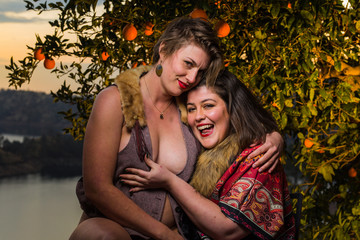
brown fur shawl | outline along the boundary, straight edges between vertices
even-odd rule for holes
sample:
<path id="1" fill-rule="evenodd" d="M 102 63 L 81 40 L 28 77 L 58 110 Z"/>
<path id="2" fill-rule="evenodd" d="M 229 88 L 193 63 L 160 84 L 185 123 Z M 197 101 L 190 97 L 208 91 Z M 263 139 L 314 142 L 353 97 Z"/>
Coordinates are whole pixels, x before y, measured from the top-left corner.
<path id="1" fill-rule="evenodd" d="M 146 121 L 144 111 L 142 95 L 141 94 L 139 82 L 141 74 L 150 70 L 152 66 L 140 66 L 134 69 L 130 69 L 123 72 L 120 75 L 116 77 L 115 82 L 119 90 L 121 97 L 122 109 L 124 116 L 125 122 L 128 129 L 131 129 L 135 124 L 136 120 L 138 120 L 141 127 L 146 126 Z M 181 112 L 181 118 L 182 122 L 187 123 L 186 109 L 184 104 L 182 100 L 177 96 L 176 101 L 178 106 Z"/>
<path id="2" fill-rule="evenodd" d="M 190 183 L 195 189 L 205 197 L 209 197 L 213 191 L 218 181 L 221 177 L 234 161 L 239 149 L 237 138 L 234 133 L 232 134 L 222 141 L 222 142 L 212 149 L 206 150 L 199 156 L 194 174 Z"/>

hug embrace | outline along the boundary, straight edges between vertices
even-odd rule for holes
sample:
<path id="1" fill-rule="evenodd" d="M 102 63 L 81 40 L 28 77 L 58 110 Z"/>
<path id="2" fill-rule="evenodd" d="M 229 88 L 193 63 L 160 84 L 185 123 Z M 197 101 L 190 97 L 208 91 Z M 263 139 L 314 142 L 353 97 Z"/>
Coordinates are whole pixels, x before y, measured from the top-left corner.
<path id="1" fill-rule="evenodd" d="M 284 171 L 278 159 L 283 147 L 283 140 L 271 115 L 265 111 L 248 89 L 230 72 L 223 70 L 222 54 L 216 34 L 208 22 L 197 19 L 179 18 L 170 23 L 154 47 L 153 58 L 154 66 L 125 71 L 117 78 L 114 85 L 102 90 L 96 98 L 88 123 L 84 141 L 83 164 L 83 176 L 77 184 L 77 194 L 84 213 L 70 239 L 293 239 L 295 230 L 290 198 Z"/>

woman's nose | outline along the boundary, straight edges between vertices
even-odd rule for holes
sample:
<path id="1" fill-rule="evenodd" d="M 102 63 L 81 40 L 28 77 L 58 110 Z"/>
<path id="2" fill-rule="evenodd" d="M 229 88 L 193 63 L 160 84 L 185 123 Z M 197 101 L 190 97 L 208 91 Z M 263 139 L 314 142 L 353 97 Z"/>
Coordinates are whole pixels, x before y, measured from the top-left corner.
<path id="1" fill-rule="evenodd" d="M 188 72 L 188 73 L 186 78 L 188 82 L 189 83 L 191 84 L 195 82 L 197 77 L 198 71 L 198 69 L 194 69 L 196 68 L 192 69 Z"/>
<path id="2" fill-rule="evenodd" d="M 197 111 L 196 112 L 195 120 L 198 121 L 203 120 L 205 117 L 205 115 L 202 109 L 201 108 Z"/>

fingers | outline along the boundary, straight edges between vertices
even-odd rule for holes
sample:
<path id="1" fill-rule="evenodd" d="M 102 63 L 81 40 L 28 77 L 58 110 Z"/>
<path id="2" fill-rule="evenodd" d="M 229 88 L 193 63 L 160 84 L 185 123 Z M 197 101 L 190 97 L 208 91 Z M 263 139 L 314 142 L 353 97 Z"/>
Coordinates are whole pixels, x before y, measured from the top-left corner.
<path id="1" fill-rule="evenodd" d="M 267 151 L 264 155 L 253 164 L 253 168 L 260 167 L 258 172 L 262 172 L 266 170 L 270 173 L 274 170 L 279 162 L 279 152 L 275 151 L 277 150 L 273 148 L 271 148 L 267 150 Z M 254 157 L 258 155 L 256 151 L 253 152 Z M 252 156 L 250 154 L 248 158 Z"/>
<path id="2" fill-rule="evenodd" d="M 253 165 L 253 168 L 259 167 L 265 165 L 267 164 L 265 163 L 268 163 L 271 157 L 271 154 L 267 152 L 268 153 L 266 153 L 261 157 L 257 160 L 256 161 Z"/>
<path id="3" fill-rule="evenodd" d="M 141 186 L 147 183 L 147 180 L 143 177 L 133 174 L 120 174 L 121 182 L 134 186 Z"/>
<path id="4" fill-rule="evenodd" d="M 268 157 L 266 155 L 270 153 L 271 156 L 275 151 L 276 153 L 276 150 L 271 150 L 270 146 L 269 146 L 265 144 L 261 146 L 254 151 L 250 154 L 249 153 L 248 159 L 254 158 L 255 157 L 261 154 L 265 153 L 266 158 L 267 159 Z M 264 158 L 263 156 L 262 158 Z"/>
<path id="5" fill-rule="evenodd" d="M 142 187 L 143 189 L 144 185 L 144 184 L 136 180 L 122 179 L 121 182 L 127 185 L 135 187 Z"/>
<path id="6" fill-rule="evenodd" d="M 156 164 L 151 158 L 150 158 L 146 156 L 144 158 L 146 164 L 151 168 L 152 168 L 157 165 Z"/>
<path id="7" fill-rule="evenodd" d="M 133 193 L 145 190 L 145 188 L 141 187 L 134 187 L 130 189 L 129 192 L 132 193 Z"/>
<path id="8" fill-rule="evenodd" d="M 140 169 L 134 168 L 126 168 L 125 170 L 126 172 L 131 174 L 133 175 L 137 175 L 143 177 L 145 177 L 147 173 L 148 172 Z"/>
<path id="9" fill-rule="evenodd" d="M 250 148 L 251 146 L 251 148 L 256 146 L 263 143 L 262 142 L 261 140 L 258 141 L 256 141 L 249 146 Z"/>
<path id="10" fill-rule="evenodd" d="M 251 159 L 261 154 L 262 153 L 263 153 L 262 149 L 261 151 L 262 147 L 260 147 L 254 151 L 250 154 L 249 154 L 247 158 L 250 159 Z"/>
<path id="11" fill-rule="evenodd" d="M 145 184 L 147 181 L 147 175 L 150 174 L 146 171 L 140 169 L 132 168 L 127 168 L 126 171 L 127 173 L 120 174 L 119 177 L 120 177 L 122 182 L 127 183 L 125 184 L 133 185 L 137 183 Z"/>
<path id="12" fill-rule="evenodd" d="M 276 160 L 275 158 L 275 162 L 269 170 L 268 172 L 271 173 L 274 171 L 278 164 L 280 164 L 280 161 L 278 157 Z"/>
<path id="13" fill-rule="evenodd" d="M 274 168 L 275 170 L 275 168 L 277 164 L 276 158 L 277 159 L 274 155 L 272 158 L 271 158 L 262 165 L 260 165 L 261 167 L 259 168 L 259 172 L 263 172 L 267 170 L 270 174 Z"/>

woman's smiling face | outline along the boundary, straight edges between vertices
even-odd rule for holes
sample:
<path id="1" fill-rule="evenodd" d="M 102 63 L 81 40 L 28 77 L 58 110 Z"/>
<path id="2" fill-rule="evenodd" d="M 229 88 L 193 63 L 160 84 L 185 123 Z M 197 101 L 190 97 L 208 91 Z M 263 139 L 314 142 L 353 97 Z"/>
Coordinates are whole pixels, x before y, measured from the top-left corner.
<path id="1" fill-rule="evenodd" d="M 205 86 L 201 86 L 189 92 L 187 100 L 188 123 L 189 123 L 195 136 L 200 142 L 204 148 L 209 149 L 213 148 L 218 144 L 222 142 L 229 134 L 230 122 L 230 118 L 228 113 L 226 104 L 220 96 L 216 94 L 214 90 Z"/>
<path id="2" fill-rule="evenodd" d="M 193 43 L 191 43 L 179 49 L 171 55 L 166 57 L 160 52 L 161 59 L 161 63 L 163 67 L 163 72 L 161 77 L 163 86 L 167 86 L 169 90 L 171 95 L 177 96 L 184 92 L 189 90 L 198 84 L 202 76 L 209 64 L 210 58 L 204 50 Z"/>

